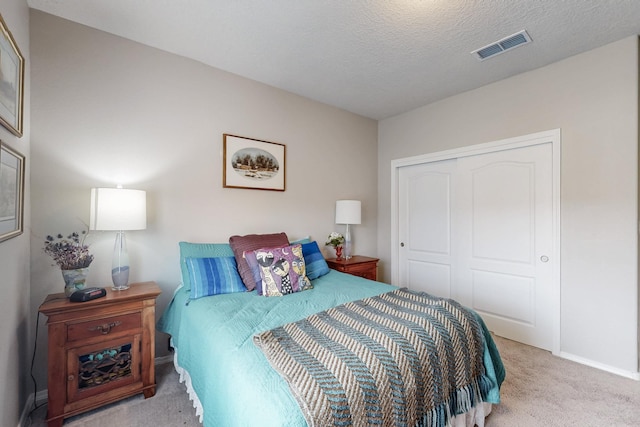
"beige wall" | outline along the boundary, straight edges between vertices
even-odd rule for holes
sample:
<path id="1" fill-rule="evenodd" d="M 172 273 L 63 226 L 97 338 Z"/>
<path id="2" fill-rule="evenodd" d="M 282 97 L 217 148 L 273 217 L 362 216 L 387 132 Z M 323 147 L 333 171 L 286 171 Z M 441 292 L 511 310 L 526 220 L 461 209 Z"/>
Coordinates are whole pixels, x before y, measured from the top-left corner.
<path id="1" fill-rule="evenodd" d="M 29 396 L 33 392 L 29 378 L 29 365 L 32 346 L 31 333 L 35 316 L 29 310 L 30 279 L 29 274 L 29 262 L 30 204 L 29 200 L 30 188 L 29 170 L 30 138 L 30 129 L 29 98 L 30 94 L 29 29 L 29 13 L 25 0 L 3 0 L 0 10 L 2 17 L 12 34 L 25 60 L 25 70 L 23 135 L 20 139 L 0 125 L 0 139 L 22 154 L 26 157 L 24 234 L 0 243 L 0 284 L 2 291 L 0 302 L 0 376 L 0 426 L 17 426 Z"/>
<path id="2" fill-rule="evenodd" d="M 389 266 L 391 253 L 390 208 L 390 168 L 391 160 L 503 139 L 558 128 L 562 131 L 561 192 L 561 352 L 567 357 L 624 374 L 633 374 L 638 372 L 638 297 L 637 293 L 638 177 L 638 38 L 631 37 L 612 44 L 512 78 L 508 79 L 379 122 L 379 143 L 378 254 Z M 390 269 L 385 269 L 384 278 L 390 279 Z"/>
<path id="3" fill-rule="evenodd" d="M 32 171 L 33 199 L 32 282 L 32 307 L 34 311 L 46 295 L 64 289 L 60 273 L 42 252 L 42 241 L 47 234 L 79 230 L 88 219 L 90 187 L 120 184 L 148 192 L 148 230 L 127 233 L 132 270 L 131 280 L 156 280 L 162 288 L 158 313 L 166 306 L 179 280 L 178 241 L 226 242 L 230 235 L 284 231 L 293 239 L 309 235 L 319 241 L 321 249 L 328 233 L 345 228 L 334 224 L 334 202 L 341 198 L 354 198 L 363 201 L 363 224 L 354 227 L 355 251 L 374 256 L 377 250 L 377 125 L 374 121 L 318 103 L 180 57 L 32 10 L 31 18 L 33 102 Z M 286 192 L 222 189 L 222 133 L 229 133 L 286 144 Z M 89 284 L 109 286 L 113 232 L 92 232 L 88 239 L 96 258 L 90 269 Z M 35 363 L 39 389 L 45 389 L 44 337 Z M 166 354 L 166 337 L 158 339 L 158 355 Z"/>

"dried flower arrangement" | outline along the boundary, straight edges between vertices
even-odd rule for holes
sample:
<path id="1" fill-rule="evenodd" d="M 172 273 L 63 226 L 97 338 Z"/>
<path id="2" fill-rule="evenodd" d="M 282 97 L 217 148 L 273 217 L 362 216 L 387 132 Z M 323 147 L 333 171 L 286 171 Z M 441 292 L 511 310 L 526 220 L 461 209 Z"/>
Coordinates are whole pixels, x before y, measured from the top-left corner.
<path id="1" fill-rule="evenodd" d="M 88 246 L 84 242 L 87 232 L 83 230 L 81 233 L 74 232 L 65 238 L 62 234 L 58 234 L 55 238 L 50 235 L 46 237 L 44 252 L 51 256 L 56 264 L 63 270 L 71 270 L 89 267 L 94 257 L 90 252 Z"/>

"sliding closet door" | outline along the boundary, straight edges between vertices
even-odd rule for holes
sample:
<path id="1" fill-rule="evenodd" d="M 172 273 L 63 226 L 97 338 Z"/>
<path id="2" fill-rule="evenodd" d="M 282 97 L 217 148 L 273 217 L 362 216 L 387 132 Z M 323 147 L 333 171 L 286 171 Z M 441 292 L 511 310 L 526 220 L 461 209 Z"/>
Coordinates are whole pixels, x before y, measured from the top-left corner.
<path id="1" fill-rule="evenodd" d="M 453 255 L 452 246 L 452 205 L 455 194 L 455 177 L 456 159 L 437 162 L 427 163 L 404 167 L 399 172 L 399 212 L 400 264 L 400 284 L 416 290 L 424 291 L 435 295 L 447 297 L 451 296 Z"/>
<path id="2" fill-rule="evenodd" d="M 457 240 L 456 297 L 464 304 L 473 308 L 480 313 L 492 331 L 499 335 L 548 350 L 552 349 L 553 305 L 553 243 L 552 143 L 547 143 L 458 159 Z"/>
<path id="3" fill-rule="evenodd" d="M 479 312 L 491 330 L 501 336 L 545 349 L 553 348 L 555 303 L 553 266 L 558 260 L 553 259 L 553 144 L 547 142 L 453 158 L 404 166 L 398 169 L 398 285 L 444 297 L 451 297 Z"/>

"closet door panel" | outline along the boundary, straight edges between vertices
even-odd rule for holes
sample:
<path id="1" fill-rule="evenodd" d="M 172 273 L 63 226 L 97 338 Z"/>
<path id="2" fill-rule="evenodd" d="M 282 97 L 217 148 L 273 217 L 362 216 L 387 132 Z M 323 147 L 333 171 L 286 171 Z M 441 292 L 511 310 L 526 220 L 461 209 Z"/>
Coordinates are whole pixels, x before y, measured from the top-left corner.
<path id="1" fill-rule="evenodd" d="M 552 193 L 552 146 L 548 143 L 478 155 L 458 159 L 458 189 L 456 203 L 456 227 L 457 257 L 455 263 L 454 295 L 462 303 L 479 312 L 491 330 L 502 336 L 545 349 L 551 349 L 553 336 L 552 323 L 553 314 L 552 233 L 553 198 Z"/>
<path id="2" fill-rule="evenodd" d="M 452 277 L 451 267 L 452 259 L 452 197 L 454 193 L 454 176 L 456 160 L 447 161 L 409 166 L 400 170 L 399 214 L 401 219 L 399 223 L 400 251 L 400 285 L 423 291 L 442 297 L 450 297 Z"/>

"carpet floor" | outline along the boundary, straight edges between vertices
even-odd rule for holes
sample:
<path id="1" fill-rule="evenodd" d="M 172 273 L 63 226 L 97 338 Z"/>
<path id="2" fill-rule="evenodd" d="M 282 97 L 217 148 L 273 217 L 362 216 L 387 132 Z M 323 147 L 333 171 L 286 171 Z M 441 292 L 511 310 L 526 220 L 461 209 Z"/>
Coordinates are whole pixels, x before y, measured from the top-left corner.
<path id="1" fill-rule="evenodd" d="M 485 427 L 552 427 L 556 426 L 609 427 L 640 426 L 640 382 L 628 379 L 553 356 L 548 352 L 498 337 L 494 337 L 507 371 L 507 376 L 501 391 L 502 404 L 494 406 L 493 411 L 486 419 Z M 178 383 L 178 377 L 171 362 L 156 366 L 157 393 L 153 398 L 145 399 L 140 395 L 65 420 L 64 427 L 90 426 L 95 427 L 131 426 L 142 427 L 201 427 L 186 393 L 184 384 Z M 32 413 L 32 427 L 46 427 L 46 405 Z"/>

